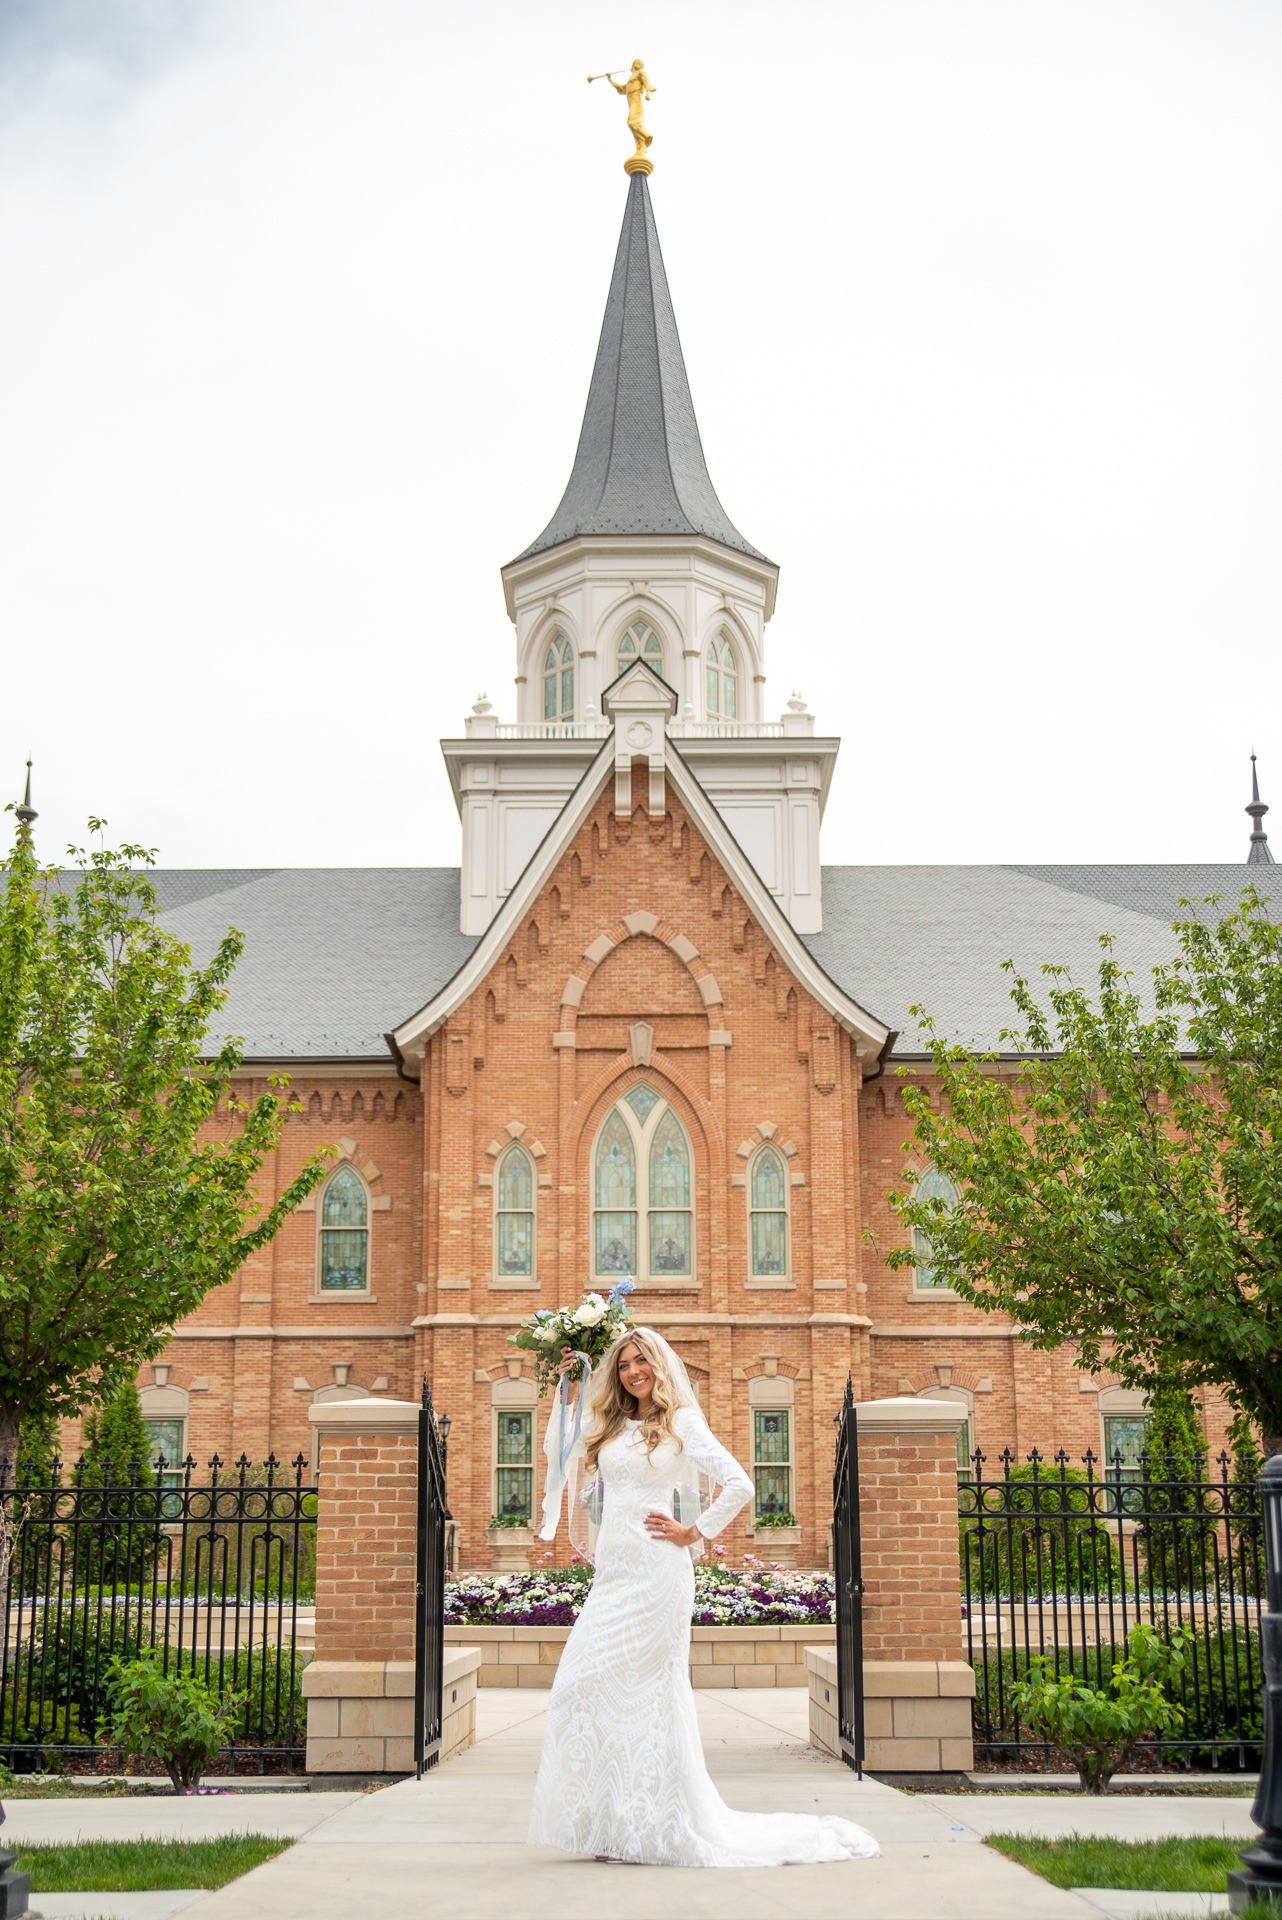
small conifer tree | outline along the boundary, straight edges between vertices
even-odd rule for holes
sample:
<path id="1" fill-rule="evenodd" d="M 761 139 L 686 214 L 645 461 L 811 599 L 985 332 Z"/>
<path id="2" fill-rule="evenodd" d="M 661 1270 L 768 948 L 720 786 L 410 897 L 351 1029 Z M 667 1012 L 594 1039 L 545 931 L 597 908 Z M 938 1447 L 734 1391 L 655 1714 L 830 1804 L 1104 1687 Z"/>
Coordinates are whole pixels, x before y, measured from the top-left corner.
<path id="1" fill-rule="evenodd" d="M 160 1516 L 152 1458 L 155 1448 L 144 1420 L 137 1388 L 132 1382 L 86 1416 L 82 1482 L 86 1490 L 81 1511 L 94 1523 L 83 1528 L 80 1559 L 87 1583 L 136 1583 L 154 1564 L 161 1538 L 156 1524 Z"/>

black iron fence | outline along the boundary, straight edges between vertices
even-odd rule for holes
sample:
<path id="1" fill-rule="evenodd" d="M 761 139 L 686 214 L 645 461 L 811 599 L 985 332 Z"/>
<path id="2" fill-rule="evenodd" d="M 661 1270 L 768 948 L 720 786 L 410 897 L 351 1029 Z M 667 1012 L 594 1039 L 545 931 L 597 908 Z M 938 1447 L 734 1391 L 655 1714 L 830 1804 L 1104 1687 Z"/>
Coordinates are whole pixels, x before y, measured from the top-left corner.
<path id="1" fill-rule="evenodd" d="M 0 1589 L 0 1759 L 16 1771 L 120 1769 L 128 1758 L 109 1741 L 113 1661 L 152 1657 L 166 1671 L 191 1670 L 219 1696 L 240 1695 L 224 1756 L 229 1771 L 292 1771 L 304 1763 L 306 1709 L 299 1682 L 312 1639 L 317 1494 L 303 1479 L 307 1464 L 301 1454 L 288 1468 L 272 1458 L 257 1467 L 243 1457 L 227 1471 L 216 1456 L 201 1479 L 190 1456 L 180 1469 L 159 1459 L 154 1476 L 114 1472 L 110 1462 L 35 1475 L 25 1467 L 15 1482 L 0 1460 L 0 1524 L 11 1547 L 9 1578 Z"/>
<path id="2" fill-rule="evenodd" d="M 1181 1476 L 1176 1460 L 1100 1463 L 1089 1451 L 1075 1467 L 1062 1450 L 1049 1460 L 1034 1451 L 1021 1466 L 1008 1450 L 989 1479 L 983 1452 L 974 1454 L 971 1474 L 958 1482 L 965 1645 L 976 1674 L 975 1745 L 977 1765 L 1054 1766 L 1058 1757 L 1021 1723 L 1009 1700 L 1034 1655 L 1047 1655 L 1057 1676 L 1072 1674 L 1091 1686 L 1107 1688 L 1131 1627 L 1143 1622 L 1167 1636 L 1176 1628 L 1189 1636 L 1186 1663 L 1177 1687 L 1184 1716 L 1179 1733 L 1144 1744 L 1149 1763 L 1238 1770 L 1258 1766 L 1261 1737 L 1260 1617 L 1264 1584 L 1260 1503 L 1254 1470 L 1237 1477 L 1224 1453 L 1206 1478 Z"/>

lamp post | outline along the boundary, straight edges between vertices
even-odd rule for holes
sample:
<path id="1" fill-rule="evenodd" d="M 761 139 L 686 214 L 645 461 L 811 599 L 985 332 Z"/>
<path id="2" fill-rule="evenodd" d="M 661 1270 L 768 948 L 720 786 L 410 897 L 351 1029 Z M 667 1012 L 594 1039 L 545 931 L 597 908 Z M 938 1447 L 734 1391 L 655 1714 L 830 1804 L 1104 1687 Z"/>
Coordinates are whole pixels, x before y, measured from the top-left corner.
<path id="1" fill-rule="evenodd" d="M 1261 1830 L 1257 1843 L 1240 1855 L 1244 1869 L 1228 1873 L 1229 1906 L 1232 1913 L 1242 1913 L 1254 1898 L 1282 1908 L 1282 1454 L 1275 1453 L 1265 1462 L 1259 1482 L 1265 1548 L 1266 1608 L 1261 1624 L 1261 1654 L 1263 1670 L 1263 1751 L 1257 1792 L 1251 1808 L 1251 1818 Z"/>

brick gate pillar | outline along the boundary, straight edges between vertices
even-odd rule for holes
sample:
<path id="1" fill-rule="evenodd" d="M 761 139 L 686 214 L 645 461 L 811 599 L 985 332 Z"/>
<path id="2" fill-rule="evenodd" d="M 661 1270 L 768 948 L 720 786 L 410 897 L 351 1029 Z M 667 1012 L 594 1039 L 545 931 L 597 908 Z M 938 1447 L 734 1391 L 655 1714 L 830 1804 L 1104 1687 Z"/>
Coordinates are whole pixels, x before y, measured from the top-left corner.
<path id="1" fill-rule="evenodd" d="M 308 1702 L 307 1771 L 330 1774 L 404 1773 L 413 1770 L 417 1542 L 418 1406 L 414 1402 L 370 1399 L 314 1405 L 308 1415 L 317 1433 L 319 1451 L 316 1590 L 316 1658 L 303 1673 L 302 1690 Z M 450 1647 L 446 1653 L 442 1758 L 472 1743 L 479 1649 Z"/>
<path id="2" fill-rule="evenodd" d="M 905 1397 L 871 1401 L 856 1405 L 862 1562 L 865 1723 L 868 1768 L 876 1773 L 962 1771 L 973 1766 L 971 1708 L 975 1677 L 963 1654 L 958 1526 L 956 1434 L 967 1418 L 964 1405 Z M 836 1671 L 833 1648 L 807 1648 L 812 1744 L 835 1751 Z"/>

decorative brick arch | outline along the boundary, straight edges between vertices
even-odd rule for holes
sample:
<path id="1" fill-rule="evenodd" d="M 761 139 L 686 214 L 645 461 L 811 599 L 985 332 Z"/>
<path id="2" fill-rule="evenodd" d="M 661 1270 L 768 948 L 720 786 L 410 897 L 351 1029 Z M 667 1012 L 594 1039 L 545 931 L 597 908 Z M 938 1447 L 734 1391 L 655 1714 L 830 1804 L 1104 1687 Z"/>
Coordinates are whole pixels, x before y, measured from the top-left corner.
<path id="1" fill-rule="evenodd" d="M 560 1011 L 561 1032 L 572 1032 L 587 988 L 599 965 L 626 940 L 637 937 L 655 937 L 683 964 L 695 987 L 706 1018 L 711 1008 L 723 1006 L 722 992 L 715 975 L 687 935 L 675 932 L 660 932 L 662 917 L 654 912 L 639 910 L 624 916 L 613 928 L 598 935 L 585 949 L 575 972 L 569 975 L 561 994 Z"/>
<path id="2" fill-rule="evenodd" d="M 736 1148 L 736 1159 L 749 1163 L 762 1145 L 771 1143 L 789 1164 L 790 1185 L 805 1186 L 805 1175 L 796 1165 L 799 1150 L 791 1139 L 778 1139 L 779 1127 L 775 1122 L 763 1121 L 757 1123 L 751 1135 Z M 730 1187 L 742 1188 L 747 1184 L 747 1171 L 733 1171 L 730 1177 Z"/>

